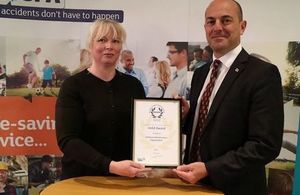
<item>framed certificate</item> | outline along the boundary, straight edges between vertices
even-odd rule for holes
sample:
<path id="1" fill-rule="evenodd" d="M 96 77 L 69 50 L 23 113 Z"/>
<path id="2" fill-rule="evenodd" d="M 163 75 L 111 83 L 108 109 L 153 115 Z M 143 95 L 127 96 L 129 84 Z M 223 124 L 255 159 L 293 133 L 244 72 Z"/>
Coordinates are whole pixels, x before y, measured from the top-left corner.
<path id="1" fill-rule="evenodd" d="M 149 167 L 175 167 L 181 164 L 181 109 L 180 100 L 172 99 L 156 99 L 153 98 L 149 99 L 134 99 L 133 108 L 133 161 L 143 164 Z"/>

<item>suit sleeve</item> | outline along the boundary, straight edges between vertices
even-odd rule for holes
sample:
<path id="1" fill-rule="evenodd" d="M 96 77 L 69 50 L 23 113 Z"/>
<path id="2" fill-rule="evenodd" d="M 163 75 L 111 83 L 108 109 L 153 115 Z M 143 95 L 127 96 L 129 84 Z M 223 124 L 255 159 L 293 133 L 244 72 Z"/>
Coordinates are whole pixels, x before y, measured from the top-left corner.
<path id="1" fill-rule="evenodd" d="M 245 140 L 244 144 L 235 150 L 231 150 L 220 156 L 205 163 L 210 179 L 215 186 L 221 188 L 226 188 L 233 180 L 244 177 L 252 171 L 255 171 L 263 168 L 268 163 L 276 158 L 280 152 L 283 132 L 283 98 L 281 80 L 279 72 L 276 66 L 272 65 L 260 72 L 257 78 L 253 80 L 254 84 L 251 93 L 248 115 L 245 120 L 248 124 L 247 140 Z M 241 129 L 241 131 L 245 131 L 245 129 Z"/>

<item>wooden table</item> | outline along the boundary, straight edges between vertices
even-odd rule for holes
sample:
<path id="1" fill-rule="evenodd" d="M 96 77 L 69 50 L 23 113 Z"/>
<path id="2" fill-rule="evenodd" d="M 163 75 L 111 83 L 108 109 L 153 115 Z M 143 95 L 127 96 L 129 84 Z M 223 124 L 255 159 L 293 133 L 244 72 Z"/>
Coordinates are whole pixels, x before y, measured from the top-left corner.
<path id="1" fill-rule="evenodd" d="M 102 195 L 153 195 L 176 195 L 185 194 L 191 195 L 195 194 L 200 195 L 218 195 L 223 193 L 208 187 L 193 185 L 184 183 L 177 178 L 138 178 L 112 177 L 89 177 L 82 177 L 69 179 L 57 182 L 49 186 L 41 192 L 41 195 Z"/>

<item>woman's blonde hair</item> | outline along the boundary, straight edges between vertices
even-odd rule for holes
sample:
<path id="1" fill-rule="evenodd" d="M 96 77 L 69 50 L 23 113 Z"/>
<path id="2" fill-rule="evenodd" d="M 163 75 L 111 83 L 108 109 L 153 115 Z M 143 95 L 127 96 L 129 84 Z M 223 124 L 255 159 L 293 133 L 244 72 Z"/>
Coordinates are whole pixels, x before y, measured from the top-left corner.
<path id="1" fill-rule="evenodd" d="M 126 41 L 126 33 L 122 25 L 117 22 L 113 20 L 102 20 L 98 19 L 94 21 L 95 22 L 91 25 L 90 29 L 87 42 L 87 46 L 90 50 L 91 49 L 94 42 L 96 40 L 103 37 L 111 34 L 113 39 L 116 39 L 123 43 Z"/>
<path id="2" fill-rule="evenodd" d="M 166 88 L 168 85 L 170 81 L 171 73 L 170 66 L 167 61 L 157 61 L 156 64 L 156 69 L 158 70 L 159 74 L 158 82 L 162 87 Z"/>

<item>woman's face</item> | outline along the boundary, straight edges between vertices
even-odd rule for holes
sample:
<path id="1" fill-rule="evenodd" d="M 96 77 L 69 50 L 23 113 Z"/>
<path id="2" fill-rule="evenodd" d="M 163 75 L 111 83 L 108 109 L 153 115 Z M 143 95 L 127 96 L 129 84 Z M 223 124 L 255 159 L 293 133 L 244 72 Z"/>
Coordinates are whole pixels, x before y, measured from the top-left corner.
<path id="1" fill-rule="evenodd" d="M 2 183 L 6 183 L 8 177 L 8 173 L 7 170 L 0 170 L 0 182 Z"/>
<path id="2" fill-rule="evenodd" d="M 93 59 L 93 62 L 98 66 L 115 66 L 120 55 L 120 53 L 122 49 L 122 44 L 120 40 L 116 39 L 113 38 L 112 35 L 108 34 L 108 35 L 101 37 L 93 42 L 91 50 L 91 54 Z"/>

